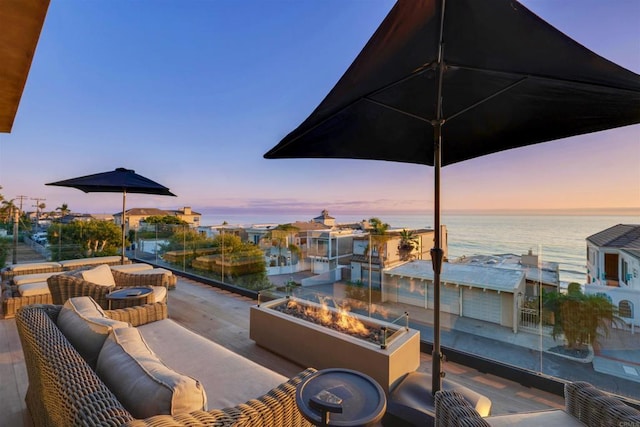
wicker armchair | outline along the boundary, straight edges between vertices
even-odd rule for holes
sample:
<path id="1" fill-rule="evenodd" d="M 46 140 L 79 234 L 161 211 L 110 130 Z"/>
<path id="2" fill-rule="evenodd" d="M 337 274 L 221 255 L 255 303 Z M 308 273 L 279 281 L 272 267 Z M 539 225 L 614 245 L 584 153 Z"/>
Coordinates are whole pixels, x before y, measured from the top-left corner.
<path id="1" fill-rule="evenodd" d="M 144 419 L 134 419 L 104 383 L 84 360 L 55 324 L 62 306 L 46 305 L 32 305 L 19 310 L 16 316 L 16 322 L 23 349 L 29 382 L 25 400 L 35 426 L 120 425 L 133 427 L 144 426 L 294 426 L 312 426 L 302 417 L 295 404 L 295 391 L 298 384 L 317 370 L 308 368 L 262 396 L 232 407 L 174 415 L 159 415 Z M 166 304 L 157 303 L 118 310 L 107 310 L 106 314 L 111 318 L 128 322 L 135 326 L 162 319 L 167 317 Z"/>
<path id="2" fill-rule="evenodd" d="M 151 286 L 159 279 L 152 276 L 146 276 L 121 273 L 113 276 L 116 281 L 116 286 L 112 287 L 100 285 L 84 280 L 78 270 L 74 272 L 52 276 L 47 279 L 47 283 L 51 294 L 52 303 L 56 305 L 63 305 L 69 298 L 81 296 L 90 296 L 104 309 L 110 309 L 109 301 L 106 296 L 112 291 L 117 289 L 129 287 Z M 111 301 L 111 308 L 122 308 L 139 305 L 148 304 L 156 302 L 154 293 L 152 292 L 143 298 L 130 300 L 127 299 Z M 127 277 L 131 275 L 131 281 L 126 281 Z"/>
<path id="3" fill-rule="evenodd" d="M 484 419 L 457 391 L 438 391 L 435 396 L 436 423 L 437 427 L 489 427 L 493 425 L 529 425 L 533 426 L 552 425 L 585 425 L 590 427 L 640 425 L 640 411 L 626 404 L 622 400 L 596 388 L 585 382 L 565 383 L 565 411 L 559 410 L 536 411 L 485 417 Z"/>

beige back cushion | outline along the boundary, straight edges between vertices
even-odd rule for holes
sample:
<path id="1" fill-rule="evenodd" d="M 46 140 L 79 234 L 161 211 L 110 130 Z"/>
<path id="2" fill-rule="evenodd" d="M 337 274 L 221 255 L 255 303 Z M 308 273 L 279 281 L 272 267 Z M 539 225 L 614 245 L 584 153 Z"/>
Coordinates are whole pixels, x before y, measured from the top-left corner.
<path id="1" fill-rule="evenodd" d="M 110 266 L 111 269 L 116 271 L 129 272 L 139 271 L 150 270 L 153 268 L 151 265 L 144 263 L 134 263 L 130 264 L 114 265 Z"/>
<path id="2" fill-rule="evenodd" d="M 112 287 L 116 285 L 113 275 L 110 268 L 107 264 L 103 264 L 87 270 L 82 271 L 82 275 L 83 279 L 89 282 L 100 285 Z"/>
<path id="3" fill-rule="evenodd" d="M 121 261 L 121 256 L 116 256 L 94 257 L 66 260 L 62 260 L 59 264 L 65 269 L 73 269 L 78 268 L 84 266 L 88 266 L 102 264 L 108 264 Z M 128 262 L 128 258 L 125 256 L 125 262 Z"/>
<path id="4" fill-rule="evenodd" d="M 143 339 L 136 327 L 113 329 L 105 342 L 99 356 L 96 369 L 97 374 L 125 407 L 135 418 L 145 418 L 160 414 L 171 415 L 199 410 L 206 410 L 207 404 L 206 394 L 200 382 L 188 376 L 177 373 L 160 361 Z"/>
<path id="5" fill-rule="evenodd" d="M 39 262 L 35 263 L 12 264 L 8 268 L 12 271 L 16 273 L 23 271 L 52 268 L 62 268 L 61 264 L 57 262 Z"/>
<path id="6" fill-rule="evenodd" d="M 99 353 L 108 335 L 113 328 L 129 327 L 129 323 L 110 319 L 106 317 L 101 307 L 90 297 L 76 297 L 68 299 L 63 306 L 58 317 L 57 324 L 58 327 L 74 347 L 92 368 L 95 368 Z"/>

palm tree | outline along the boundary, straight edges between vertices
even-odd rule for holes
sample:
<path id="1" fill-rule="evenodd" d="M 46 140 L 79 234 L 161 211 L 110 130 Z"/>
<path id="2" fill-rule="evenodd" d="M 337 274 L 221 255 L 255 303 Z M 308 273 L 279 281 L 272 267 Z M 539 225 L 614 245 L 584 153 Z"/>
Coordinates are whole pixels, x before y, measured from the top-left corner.
<path id="1" fill-rule="evenodd" d="M 378 217 L 373 217 L 369 219 L 370 229 L 370 244 L 365 248 L 365 252 L 369 255 L 370 261 L 374 252 L 376 253 L 381 267 L 384 267 L 384 248 L 387 242 L 390 238 L 387 231 L 390 226 L 388 223 L 383 223 Z"/>
<path id="2" fill-rule="evenodd" d="M 418 248 L 418 236 L 414 234 L 412 230 L 403 229 L 400 233 L 400 242 L 398 246 L 399 255 L 401 260 L 404 261 L 410 260 L 414 257 L 411 253 L 413 250 Z"/>
<path id="3" fill-rule="evenodd" d="M 59 212 L 59 217 L 62 218 L 71 213 L 71 211 L 68 206 L 67 203 L 63 203 L 63 204 L 55 209 L 55 210 Z"/>
<path id="4" fill-rule="evenodd" d="M 280 224 L 268 232 L 265 237 L 266 239 L 271 241 L 272 246 L 278 246 L 278 264 L 282 263 L 281 262 L 282 255 L 281 251 L 283 246 L 285 247 L 288 246 L 289 238 L 295 236 L 299 232 L 299 228 L 294 226 L 290 224 Z"/>
<path id="5" fill-rule="evenodd" d="M 0 194 L 0 220 L 5 223 L 6 223 L 13 219 L 15 209 L 19 209 L 14 203 L 14 199 L 9 200 L 5 200 Z"/>
<path id="6" fill-rule="evenodd" d="M 544 309 L 551 311 L 554 315 L 555 320 L 552 332 L 554 340 L 563 334 L 568 348 L 578 348 L 587 344 L 594 345 L 600 336 L 608 336 L 611 325 L 618 324 L 622 321 L 617 314 L 617 309 L 610 301 L 606 295 L 598 294 L 592 294 L 586 295 L 574 288 L 566 294 L 555 292 L 544 293 Z"/>

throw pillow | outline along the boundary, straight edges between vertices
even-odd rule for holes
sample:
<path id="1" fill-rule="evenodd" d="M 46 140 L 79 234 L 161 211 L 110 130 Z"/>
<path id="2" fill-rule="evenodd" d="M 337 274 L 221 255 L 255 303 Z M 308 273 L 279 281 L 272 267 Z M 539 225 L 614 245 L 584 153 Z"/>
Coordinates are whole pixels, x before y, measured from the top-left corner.
<path id="1" fill-rule="evenodd" d="M 128 323 L 111 319 L 107 317 L 101 307 L 90 297 L 75 297 L 67 300 L 60 311 L 57 322 L 57 326 L 74 347 L 93 369 L 95 368 L 99 353 L 105 340 L 110 332 L 114 328 L 118 328 L 129 327 Z"/>
<path id="2" fill-rule="evenodd" d="M 116 285 L 113 275 L 110 268 L 107 264 L 102 264 L 98 266 L 87 270 L 82 271 L 82 275 L 83 279 L 89 282 L 100 285 L 112 287 Z"/>
<path id="3" fill-rule="evenodd" d="M 200 382 L 190 377 L 176 372 L 164 364 L 147 345 L 136 327 L 113 329 L 100 351 L 96 369 L 97 374 L 123 405 L 135 418 L 146 418 L 156 415 L 170 415 L 207 409 L 206 394 Z"/>

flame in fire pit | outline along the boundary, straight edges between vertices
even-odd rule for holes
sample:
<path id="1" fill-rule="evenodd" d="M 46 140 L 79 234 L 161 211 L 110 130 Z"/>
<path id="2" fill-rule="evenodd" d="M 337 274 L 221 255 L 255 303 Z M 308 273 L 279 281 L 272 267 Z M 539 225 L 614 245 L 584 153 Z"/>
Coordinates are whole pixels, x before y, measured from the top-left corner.
<path id="1" fill-rule="evenodd" d="M 318 323 L 327 327 L 331 327 L 355 335 L 366 336 L 370 335 L 369 329 L 365 326 L 363 322 L 350 314 L 350 309 L 347 305 L 342 306 L 336 305 L 335 311 L 330 309 L 325 298 L 323 298 L 319 307 L 307 305 L 302 305 L 293 300 L 289 300 L 287 304 L 287 309 L 301 312 L 306 318 L 313 319 Z"/>

